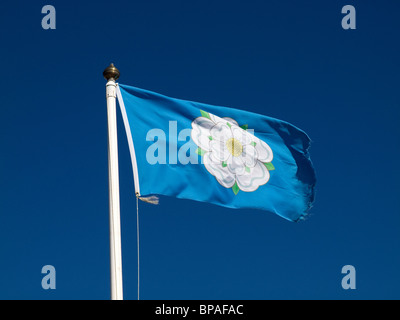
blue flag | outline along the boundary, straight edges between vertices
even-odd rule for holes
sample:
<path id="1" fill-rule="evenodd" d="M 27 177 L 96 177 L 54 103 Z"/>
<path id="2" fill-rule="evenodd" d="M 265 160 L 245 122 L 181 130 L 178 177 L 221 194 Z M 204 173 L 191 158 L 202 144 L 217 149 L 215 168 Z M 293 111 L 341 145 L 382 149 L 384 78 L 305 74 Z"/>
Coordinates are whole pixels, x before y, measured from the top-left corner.
<path id="1" fill-rule="evenodd" d="M 310 140 L 306 133 L 286 122 L 246 111 L 171 98 L 160 94 L 129 86 L 119 84 L 117 90 L 118 99 L 125 126 L 130 150 L 137 196 L 163 195 L 211 203 L 231 208 L 259 209 L 275 213 L 291 221 L 298 221 L 306 216 L 314 200 L 315 173 L 308 152 Z"/>

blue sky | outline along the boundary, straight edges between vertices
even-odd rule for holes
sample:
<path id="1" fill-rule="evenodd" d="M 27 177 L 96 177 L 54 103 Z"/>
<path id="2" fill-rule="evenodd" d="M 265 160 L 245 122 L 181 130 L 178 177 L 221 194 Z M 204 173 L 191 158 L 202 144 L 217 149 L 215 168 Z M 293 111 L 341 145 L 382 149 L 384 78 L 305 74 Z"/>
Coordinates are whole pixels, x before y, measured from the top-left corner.
<path id="1" fill-rule="evenodd" d="M 2 103 L 0 111 L 0 299 L 110 299 L 109 266 L 107 134 L 104 69 L 112 61 L 121 71 L 120 82 L 178 98 L 238 108 L 285 120 L 306 131 L 313 141 L 310 152 L 317 174 L 316 199 L 310 219 L 294 224 L 268 212 L 228 209 L 204 203 L 161 197 L 159 207 L 140 203 L 141 299 L 400 299 L 400 242 L 399 157 L 400 128 L 399 63 L 399 5 L 392 1 L 239 1 L 96 1 L 6 2 L 0 13 Z M 136 208 L 129 152 L 121 117 L 118 113 L 124 298 L 137 299 Z M 43 30 L 41 8 L 48 3 L 56 8 L 56 30 Z M 342 7 L 348 4 L 355 5 L 357 29 L 342 30 Z M 43 290 L 41 268 L 52 264 L 56 270 L 56 290 Z M 343 265 L 353 265 L 356 270 L 356 290 L 342 290 Z"/>

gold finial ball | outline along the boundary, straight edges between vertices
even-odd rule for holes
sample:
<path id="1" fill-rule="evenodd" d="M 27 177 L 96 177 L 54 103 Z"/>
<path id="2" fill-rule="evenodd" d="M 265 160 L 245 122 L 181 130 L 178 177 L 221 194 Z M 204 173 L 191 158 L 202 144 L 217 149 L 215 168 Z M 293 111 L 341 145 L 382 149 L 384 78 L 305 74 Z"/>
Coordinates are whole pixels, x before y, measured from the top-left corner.
<path id="1" fill-rule="evenodd" d="M 111 63 L 110 66 L 109 66 L 103 71 L 103 75 L 106 80 L 110 80 L 112 77 L 115 81 L 116 80 L 119 78 L 120 74 L 119 70 L 115 67 L 113 63 Z"/>

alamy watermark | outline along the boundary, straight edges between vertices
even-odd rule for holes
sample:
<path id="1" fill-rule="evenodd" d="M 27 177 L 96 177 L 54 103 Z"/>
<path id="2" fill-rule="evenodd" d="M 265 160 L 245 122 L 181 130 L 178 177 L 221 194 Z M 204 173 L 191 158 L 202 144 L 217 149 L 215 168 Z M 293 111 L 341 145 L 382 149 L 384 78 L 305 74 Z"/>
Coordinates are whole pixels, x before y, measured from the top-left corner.
<path id="1" fill-rule="evenodd" d="M 202 164 L 209 159 L 202 156 L 207 152 L 212 152 L 214 158 L 220 159 L 227 165 L 237 157 L 242 156 L 243 160 L 255 156 L 249 152 L 256 152 L 254 148 L 258 139 L 254 135 L 254 130 L 247 128 L 244 130 L 230 121 L 226 121 L 221 125 L 217 124 L 211 128 L 206 128 L 203 126 L 198 126 L 195 122 L 192 124 L 193 128 L 184 128 L 178 132 L 177 121 L 169 121 L 168 132 L 158 128 L 150 129 L 146 135 L 146 140 L 153 143 L 146 149 L 146 159 L 148 163 L 152 165 L 159 164 L 180 164 L 184 165 L 191 164 Z M 199 155 L 201 156 L 199 161 Z"/>
<path id="2" fill-rule="evenodd" d="M 42 7 L 41 13 L 46 15 L 42 18 L 41 25 L 44 30 L 52 29 L 56 29 L 56 11 L 54 6 L 50 5 L 46 5 Z M 342 7 L 341 13 L 346 14 L 341 21 L 341 25 L 344 30 L 352 29 L 356 29 L 356 11 L 354 6 L 350 5 L 346 5 Z"/>
<path id="3" fill-rule="evenodd" d="M 46 275 L 42 278 L 41 284 L 42 288 L 46 290 L 51 289 L 56 289 L 56 271 L 54 266 L 50 265 L 46 265 L 42 267 L 41 273 Z"/>
<path id="4" fill-rule="evenodd" d="M 343 29 L 345 30 L 352 29 L 356 29 L 356 11 L 354 6 L 350 5 L 344 5 L 341 12 L 344 14 L 346 14 L 342 19 L 341 24 Z"/>
<path id="5" fill-rule="evenodd" d="M 41 25 L 44 30 L 52 29 L 56 29 L 56 11 L 53 5 L 46 5 L 42 7 L 41 13 L 46 15 L 42 18 Z"/>
<path id="6" fill-rule="evenodd" d="M 347 290 L 350 289 L 356 289 L 356 270 L 354 266 L 350 265 L 345 265 L 344 267 L 343 265 L 341 272 L 342 274 L 346 274 L 342 279 L 341 284 L 343 289 Z"/>

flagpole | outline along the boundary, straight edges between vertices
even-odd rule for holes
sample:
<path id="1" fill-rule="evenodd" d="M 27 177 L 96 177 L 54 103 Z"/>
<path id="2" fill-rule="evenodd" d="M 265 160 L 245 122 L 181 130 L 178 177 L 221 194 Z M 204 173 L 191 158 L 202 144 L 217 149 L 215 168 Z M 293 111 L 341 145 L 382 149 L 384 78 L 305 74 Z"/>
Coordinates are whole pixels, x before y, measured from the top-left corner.
<path id="1" fill-rule="evenodd" d="M 111 300 L 123 300 L 122 275 L 121 238 L 120 223 L 120 211 L 119 188 L 118 151 L 117 130 L 116 115 L 116 81 L 119 77 L 120 74 L 117 68 L 112 64 L 104 70 L 103 75 L 107 81 L 106 88 L 107 109 L 108 121 L 108 151 L 109 185 L 109 213 L 110 235 L 110 265 L 111 287 Z"/>

